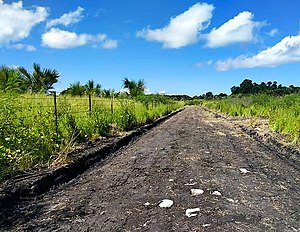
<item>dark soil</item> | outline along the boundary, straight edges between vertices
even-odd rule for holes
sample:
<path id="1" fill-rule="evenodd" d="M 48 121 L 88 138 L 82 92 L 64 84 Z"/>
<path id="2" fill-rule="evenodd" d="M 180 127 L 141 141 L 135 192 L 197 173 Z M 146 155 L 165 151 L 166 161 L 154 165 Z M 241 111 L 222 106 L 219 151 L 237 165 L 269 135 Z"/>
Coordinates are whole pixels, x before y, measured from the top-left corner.
<path id="1" fill-rule="evenodd" d="M 189 107 L 153 129 L 128 146 L 102 161 L 71 181 L 33 200 L 23 202 L 11 210 L 1 210 L 0 231 L 256 231 L 300 231 L 300 179 L 299 170 L 278 155 L 281 151 L 269 149 L 267 145 L 252 138 L 236 125 L 198 107 Z M 185 210 L 189 208 L 200 208 L 198 215 L 190 218 L 185 215 Z M 164 199 L 171 199 L 175 203 L 169 208 L 160 208 L 159 203 Z M 204 189 L 203 195 L 191 196 L 191 189 Z M 239 169 L 244 168 L 250 172 L 243 174 Z M 211 195 L 215 191 L 219 191 L 221 196 Z"/>

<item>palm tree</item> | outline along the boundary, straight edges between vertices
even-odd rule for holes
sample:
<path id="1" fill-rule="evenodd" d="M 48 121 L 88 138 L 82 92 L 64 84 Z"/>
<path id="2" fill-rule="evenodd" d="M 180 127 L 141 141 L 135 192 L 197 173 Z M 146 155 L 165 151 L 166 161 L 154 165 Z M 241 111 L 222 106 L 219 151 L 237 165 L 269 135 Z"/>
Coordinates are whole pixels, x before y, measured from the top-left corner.
<path id="1" fill-rule="evenodd" d="M 72 95 L 73 96 L 83 96 L 85 94 L 86 88 L 85 86 L 81 85 L 79 81 L 71 84 L 70 83 L 70 87 L 67 89 L 67 93 Z"/>
<path id="2" fill-rule="evenodd" d="M 16 92 L 25 92 L 26 90 L 25 86 L 24 85 L 24 81 L 22 78 L 18 69 L 6 67 L 7 66 L 1 66 L 0 69 L 0 89 L 5 92 L 9 92 L 13 91 Z"/>
<path id="3" fill-rule="evenodd" d="M 113 97 L 115 94 L 115 90 L 113 89 L 104 89 L 103 92 L 103 97 L 108 98 Z"/>
<path id="4" fill-rule="evenodd" d="M 94 90 L 95 95 L 99 97 L 100 97 L 102 93 L 101 86 L 100 84 L 97 84 Z"/>
<path id="5" fill-rule="evenodd" d="M 128 78 L 124 78 L 123 83 L 124 88 L 125 88 L 129 90 L 129 94 L 133 97 L 135 97 L 139 95 L 143 95 L 144 94 L 145 86 L 144 81 L 143 79 L 139 79 L 137 82 L 133 80 L 129 80 Z"/>
<path id="6" fill-rule="evenodd" d="M 40 65 L 34 62 L 33 67 L 33 72 L 31 75 L 25 68 L 21 67 L 20 66 L 19 70 L 27 86 L 28 90 L 29 91 L 33 93 L 42 92 L 46 93 L 53 88 L 53 85 L 57 82 L 60 75 L 58 71 L 54 69 L 44 69 L 42 70 Z"/>
<path id="7" fill-rule="evenodd" d="M 85 84 L 87 94 L 93 94 L 95 90 L 95 85 L 93 80 L 89 80 L 86 85 Z"/>
<path id="8" fill-rule="evenodd" d="M 135 86 L 134 81 L 130 81 L 128 78 L 124 78 L 123 83 L 124 88 L 128 89 L 129 91 L 129 93 L 131 93 Z"/>

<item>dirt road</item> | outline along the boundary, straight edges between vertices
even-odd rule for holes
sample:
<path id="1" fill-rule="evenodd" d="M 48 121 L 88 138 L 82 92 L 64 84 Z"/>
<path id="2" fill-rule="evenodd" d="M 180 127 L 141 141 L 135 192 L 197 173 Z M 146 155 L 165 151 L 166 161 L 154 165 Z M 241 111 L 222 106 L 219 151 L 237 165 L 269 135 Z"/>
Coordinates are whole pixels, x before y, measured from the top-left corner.
<path id="1" fill-rule="evenodd" d="M 127 147 L 113 155 L 70 182 L 40 197 L 30 204 L 26 203 L 20 206 L 7 217 L 0 230 L 17 231 L 167 231 L 300 231 L 300 176 L 297 170 L 276 156 L 268 149 L 229 123 L 223 121 L 198 107 L 192 107 L 186 109 L 150 131 Z M 159 205 L 163 199 L 173 200 L 173 206 L 162 209 Z M 186 209 L 199 208 L 193 217 L 186 216 Z M 200 189 L 198 195 L 192 196 L 191 189 Z"/>

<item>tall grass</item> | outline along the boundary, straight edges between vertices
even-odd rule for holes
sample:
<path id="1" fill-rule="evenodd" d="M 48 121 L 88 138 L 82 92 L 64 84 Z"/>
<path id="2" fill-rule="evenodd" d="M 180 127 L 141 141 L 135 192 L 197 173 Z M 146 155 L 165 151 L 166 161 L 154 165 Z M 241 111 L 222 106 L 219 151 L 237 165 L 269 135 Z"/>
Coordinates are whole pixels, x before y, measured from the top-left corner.
<path id="1" fill-rule="evenodd" d="M 247 117 L 260 116 L 264 116 L 269 118 L 269 126 L 273 131 L 289 135 L 291 142 L 298 144 L 300 144 L 300 94 L 294 94 L 288 95 L 281 97 L 277 97 L 264 94 L 259 94 L 261 95 L 256 95 L 240 97 L 232 97 L 220 100 L 204 101 L 203 105 L 210 108 L 215 109 L 232 116 L 243 116 Z"/>
<path id="2" fill-rule="evenodd" d="M 53 96 L 37 95 L 10 95 L 1 93 L 0 96 L 0 180 L 4 175 L 27 171 L 33 168 L 39 168 L 46 165 L 50 161 L 55 159 L 59 154 L 63 152 L 72 145 L 94 139 L 100 136 L 113 136 L 123 131 L 142 125 L 183 106 L 182 102 L 168 101 L 167 103 L 155 102 L 150 106 L 131 99 L 115 99 L 113 103 L 113 112 L 111 108 L 111 100 L 103 98 L 92 98 L 92 110 L 89 112 L 89 102 L 87 96 L 81 97 L 58 96 L 57 101 L 57 121 L 55 120 L 54 109 Z"/>

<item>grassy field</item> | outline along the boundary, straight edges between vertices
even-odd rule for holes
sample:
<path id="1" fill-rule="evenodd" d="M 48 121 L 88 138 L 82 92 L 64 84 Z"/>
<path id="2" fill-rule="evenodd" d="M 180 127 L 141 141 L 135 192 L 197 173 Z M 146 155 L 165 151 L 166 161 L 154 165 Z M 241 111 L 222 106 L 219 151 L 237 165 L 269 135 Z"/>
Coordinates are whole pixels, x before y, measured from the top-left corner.
<path id="1" fill-rule="evenodd" d="M 116 99 L 112 100 L 108 98 L 100 98 L 92 97 L 90 109 L 88 96 L 79 97 L 61 96 L 57 96 L 57 109 L 56 114 L 54 108 L 54 97 L 39 94 L 33 95 L 14 95 L 0 94 L 0 179 L 7 174 L 23 172 L 33 168 L 39 168 L 43 166 L 48 165 L 62 155 L 68 152 L 70 147 L 72 147 L 76 144 L 97 138 L 100 136 L 112 136 L 124 131 L 154 120 L 162 116 L 183 106 L 183 102 L 168 101 L 164 102 L 152 100 L 142 102 L 129 99 Z"/>
<path id="2" fill-rule="evenodd" d="M 219 100 L 204 101 L 202 104 L 205 106 L 233 116 L 242 116 L 249 117 L 260 116 L 264 116 L 269 118 L 269 126 L 273 131 L 289 135 L 291 142 L 298 144 L 300 144 L 300 94 L 294 94 L 288 95 L 281 97 L 277 97 L 264 94 L 255 95 L 240 97 L 231 97 Z"/>

